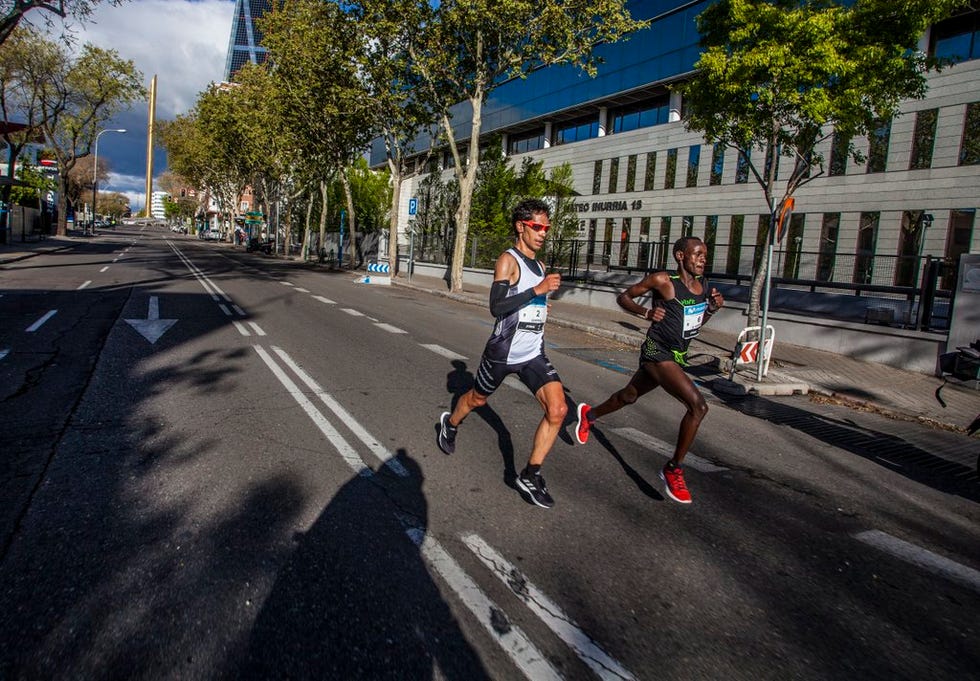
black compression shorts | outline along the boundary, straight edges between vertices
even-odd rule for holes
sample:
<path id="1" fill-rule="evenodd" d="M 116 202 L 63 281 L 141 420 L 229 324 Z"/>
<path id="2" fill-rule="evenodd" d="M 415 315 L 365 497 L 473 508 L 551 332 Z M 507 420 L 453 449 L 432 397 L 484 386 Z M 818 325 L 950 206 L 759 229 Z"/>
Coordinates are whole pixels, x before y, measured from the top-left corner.
<path id="1" fill-rule="evenodd" d="M 501 362 L 495 362 L 483 357 L 477 371 L 475 382 L 475 390 L 482 395 L 490 397 L 508 375 L 516 373 L 525 386 L 534 394 L 547 383 L 561 380 L 556 370 L 545 355 L 541 354 L 525 362 L 517 364 L 509 364 Z"/>

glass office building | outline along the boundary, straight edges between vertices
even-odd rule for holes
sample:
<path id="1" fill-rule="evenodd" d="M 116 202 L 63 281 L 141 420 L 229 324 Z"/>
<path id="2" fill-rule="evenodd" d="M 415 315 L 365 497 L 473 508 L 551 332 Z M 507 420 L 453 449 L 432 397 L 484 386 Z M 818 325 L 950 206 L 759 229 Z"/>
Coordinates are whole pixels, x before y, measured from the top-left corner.
<path id="1" fill-rule="evenodd" d="M 229 82 L 233 81 L 236 73 L 243 65 L 250 62 L 256 64 L 262 63 L 266 55 L 266 49 L 260 46 L 261 35 L 253 21 L 271 8 L 271 0 L 236 0 L 224 74 L 224 81 Z"/>
<path id="2" fill-rule="evenodd" d="M 714 272 L 751 272 L 759 253 L 758 241 L 768 220 L 768 209 L 760 189 L 735 151 L 709 144 L 682 123 L 683 101 L 668 86 L 691 76 L 700 51 L 695 18 L 711 1 L 635 0 L 628 5 L 636 18 L 651 19 L 651 27 L 625 41 L 597 49 L 603 62 L 595 79 L 572 67 L 550 67 L 493 89 L 483 111 L 483 144 L 497 135 L 516 168 L 527 157 L 543 162 L 545 170 L 567 162 L 572 168 L 580 219 L 579 238 L 590 241 L 589 253 L 607 263 L 632 263 L 645 252 L 644 242 L 669 243 L 689 233 L 711 241 Z M 831 136 L 818 147 L 825 159 L 823 174 L 796 192 L 796 212 L 783 245 L 787 255 L 779 265 L 788 278 L 808 271 L 814 279 L 861 284 L 914 285 L 915 272 L 900 266 L 903 260 L 929 255 L 954 260 L 963 252 L 980 250 L 976 216 L 980 200 L 980 11 L 970 10 L 930 28 L 919 47 L 958 63 L 928 77 L 927 97 L 902 104 L 901 114 L 854 144 L 868 157 L 861 164 L 839 153 L 843 142 Z M 452 115 L 458 141 L 466 146 L 470 120 L 468 105 L 458 105 Z M 402 185 L 401 229 L 408 228 L 408 201 L 418 193 L 419 175 Z M 870 265 L 873 255 L 893 256 L 898 264 L 883 282 Z M 377 140 L 370 153 L 372 167 L 384 166 L 384 147 Z M 423 150 L 429 141 L 420 137 L 416 148 Z"/>

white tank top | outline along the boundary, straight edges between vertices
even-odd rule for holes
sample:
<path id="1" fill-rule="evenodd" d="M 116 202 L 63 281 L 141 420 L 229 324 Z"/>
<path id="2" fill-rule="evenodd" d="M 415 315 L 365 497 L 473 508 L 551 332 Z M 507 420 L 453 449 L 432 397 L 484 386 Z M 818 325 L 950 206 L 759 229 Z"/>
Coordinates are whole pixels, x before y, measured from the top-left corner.
<path id="1" fill-rule="evenodd" d="M 504 316 L 497 318 L 493 333 L 487 344 L 484 355 L 490 360 L 512 364 L 527 362 L 543 352 L 543 333 L 547 315 L 547 293 L 535 297 L 521 307 Z M 540 262 L 529 259 L 514 248 L 507 250 L 517 261 L 519 268 L 519 280 L 508 289 L 507 297 L 517 295 L 538 285 L 544 278 L 544 269 Z"/>

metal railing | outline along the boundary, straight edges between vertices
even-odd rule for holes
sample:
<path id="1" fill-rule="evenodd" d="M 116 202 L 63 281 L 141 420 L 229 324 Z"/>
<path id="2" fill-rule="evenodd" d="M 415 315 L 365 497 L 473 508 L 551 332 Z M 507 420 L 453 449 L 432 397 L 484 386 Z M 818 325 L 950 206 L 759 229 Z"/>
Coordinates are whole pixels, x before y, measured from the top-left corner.
<path id="1" fill-rule="evenodd" d="M 957 263 L 928 256 L 906 256 L 869 253 L 838 253 L 802 250 L 798 246 L 774 250 L 772 268 L 775 308 L 790 311 L 819 311 L 829 317 L 927 330 L 948 330 L 952 288 L 955 284 Z M 675 263 L 669 251 L 673 241 L 598 241 L 570 240 L 556 242 L 549 239 L 539 256 L 549 270 L 560 272 L 565 279 L 576 281 L 597 281 L 612 273 L 643 274 L 661 269 L 674 269 Z M 752 278 L 765 249 L 755 244 L 708 244 L 707 275 L 712 282 L 725 286 L 725 296 L 732 300 L 747 302 Z M 415 261 L 447 265 L 452 246 L 436 236 L 425 241 L 415 239 L 413 256 Z M 473 268 L 491 268 L 500 251 L 480 248 L 479 238 L 469 238 L 465 266 Z"/>

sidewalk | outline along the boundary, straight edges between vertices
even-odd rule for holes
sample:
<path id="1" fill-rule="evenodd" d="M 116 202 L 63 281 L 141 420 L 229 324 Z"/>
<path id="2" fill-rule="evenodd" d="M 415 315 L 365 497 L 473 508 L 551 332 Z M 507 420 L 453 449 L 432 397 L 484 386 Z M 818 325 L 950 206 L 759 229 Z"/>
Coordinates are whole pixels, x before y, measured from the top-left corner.
<path id="1" fill-rule="evenodd" d="M 735 335 L 713 330 L 708 325 L 691 345 L 692 364 L 718 366 L 717 373 L 711 380 L 711 389 L 734 394 L 785 395 L 815 393 L 835 402 L 901 419 L 920 421 L 963 433 L 980 413 L 980 391 L 948 383 L 941 392 L 946 408 L 936 400 L 935 391 L 944 383 L 939 378 L 854 359 L 831 353 L 802 347 L 776 343 L 767 376 L 757 383 L 755 364 L 738 369 L 732 381 L 725 370 L 736 341 Z M 638 348 L 646 329 L 644 323 L 617 309 L 604 309 L 554 300 L 548 316 L 549 322 L 587 332 Z M 404 276 L 392 280 L 392 284 L 484 307 L 488 306 L 489 288 L 467 283 L 461 293 L 450 293 L 443 279 L 414 275 L 411 280 Z M 640 329 L 633 332 L 627 325 Z"/>
<path id="2" fill-rule="evenodd" d="M 0 265 L 25 259 L 43 253 L 51 253 L 71 248 L 76 240 L 91 239 L 91 235 L 83 237 L 81 232 L 73 232 L 64 237 L 54 236 L 46 236 L 42 239 L 23 242 L 15 240 L 11 243 L 0 243 Z"/>

